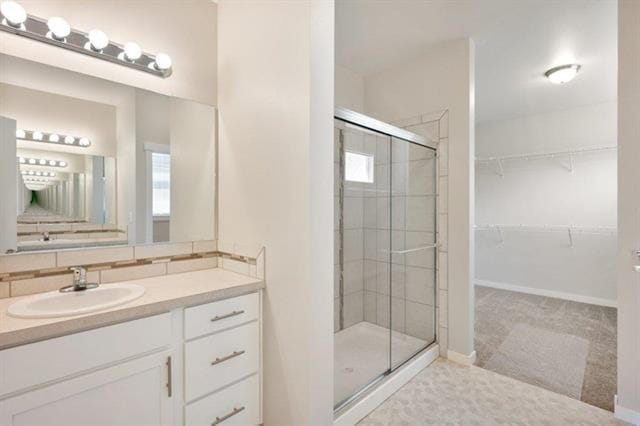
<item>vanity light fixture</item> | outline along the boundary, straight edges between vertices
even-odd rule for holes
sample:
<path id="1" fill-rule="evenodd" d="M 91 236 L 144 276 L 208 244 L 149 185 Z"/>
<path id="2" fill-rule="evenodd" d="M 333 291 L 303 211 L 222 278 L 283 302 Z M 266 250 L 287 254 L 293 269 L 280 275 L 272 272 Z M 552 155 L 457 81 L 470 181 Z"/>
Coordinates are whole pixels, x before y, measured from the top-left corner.
<path id="1" fill-rule="evenodd" d="M 544 73 L 545 77 L 551 82 L 555 84 L 561 84 L 566 83 L 572 80 L 576 76 L 579 71 L 581 67 L 579 64 L 567 64 L 565 65 L 557 66 L 552 68 L 548 70 Z"/>
<path id="2" fill-rule="evenodd" d="M 18 157 L 20 164 L 39 166 L 46 167 L 58 167 L 63 168 L 67 166 L 67 163 L 64 161 L 49 160 L 49 159 L 34 158 Z"/>
<path id="3" fill-rule="evenodd" d="M 144 52 L 138 44 L 129 41 L 123 45 L 110 40 L 103 30 L 93 29 L 87 33 L 77 29 L 72 28 L 64 18 L 56 16 L 45 19 L 32 15 L 27 14 L 24 8 L 15 1 L 8 0 L 0 2 L 0 30 L 32 39 L 104 60 L 164 78 L 170 77 L 172 70 L 172 61 L 168 54 L 162 53 L 152 54 Z"/>
<path id="4" fill-rule="evenodd" d="M 16 138 L 20 140 L 58 144 L 63 140 L 65 145 L 72 145 L 86 148 L 90 146 L 91 142 L 88 138 L 69 135 L 64 135 L 57 133 L 49 133 L 37 131 L 19 129 L 16 132 Z"/>

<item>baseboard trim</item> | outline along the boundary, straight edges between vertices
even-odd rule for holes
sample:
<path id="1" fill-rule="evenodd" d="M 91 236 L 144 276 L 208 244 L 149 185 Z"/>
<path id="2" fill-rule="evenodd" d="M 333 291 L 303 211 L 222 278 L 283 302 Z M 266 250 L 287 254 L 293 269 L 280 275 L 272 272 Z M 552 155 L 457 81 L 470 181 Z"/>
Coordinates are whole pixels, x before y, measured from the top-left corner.
<path id="1" fill-rule="evenodd" d="M 533 288 L 505 283 L 501 283 L 487 280 L 475 280 L 475 285 L 500 289 L 523 293 L 536 295 L 584 303 L 602 306 L 617 308 L 617 301 L 608 299 L 592 297 L 550 290 Z"/>
<path id="2" fill-rule="evenodd" d="M 470 355 L 465 355 L 456 351 L 448 350 L 447 353 L 447 357 L 450 361 L 467 366 L 475 365 L 476 360 L 476 350 L 472 351 Z"/>
<path id="3" fill-rule="evenodd" d="M 368 394 L 362 398 L 338 413 L 333 424 L 335 426 L 353 426 L 365 417 L 400 388 L 407 383 L 421 371 L 432 363 L 438 358 L 439 352 L 439 346 L 436 344 L 409 362 L 401 368 L 390 375 Z"/>
<path id="4" fill-rule="evenodd" d="M 640 412 L 635 411 L 624 407 L 618 404 L 618 395 L 614 395 L 614 413 L 615 417 L 621 420 L 625 421 L 634 425 L 640 425 Z"/>

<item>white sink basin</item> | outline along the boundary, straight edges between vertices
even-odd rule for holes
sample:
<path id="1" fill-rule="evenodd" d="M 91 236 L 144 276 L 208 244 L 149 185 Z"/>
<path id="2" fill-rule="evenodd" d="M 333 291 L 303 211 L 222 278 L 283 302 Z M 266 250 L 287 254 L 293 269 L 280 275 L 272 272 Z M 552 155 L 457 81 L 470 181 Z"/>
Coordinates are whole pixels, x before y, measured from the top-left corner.
<path id="1" fill-rule="evenodd" d="M 133 284 L 106 284 L 93 289 L 77 292 L 62 293 L 58 291 L 53 291 L 32 296 L 21 300 L 9 306 L 8 311 L 9 316 L 23 318 L 47 318 L 78 315 L 103 310 L 135 300 L 144 294 L 146 288 Z"/>

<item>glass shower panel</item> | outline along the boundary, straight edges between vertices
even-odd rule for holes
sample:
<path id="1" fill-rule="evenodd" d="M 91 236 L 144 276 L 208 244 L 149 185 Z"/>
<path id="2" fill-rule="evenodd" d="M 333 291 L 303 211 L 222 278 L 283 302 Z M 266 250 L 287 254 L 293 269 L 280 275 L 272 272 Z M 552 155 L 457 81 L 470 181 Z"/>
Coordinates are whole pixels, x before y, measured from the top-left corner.
<path id="1" fill-rule="evenodd" d="M 334 219 L 335 224 L 334 305 L 334 403 L 337 408 L 390 370 L 390 307 L 389 303 L 390 275 L 390 224 L 391 140 L 388 136 L 336 120 L 335 125 L 335 151 L 334 166 L 335 170 Z"/>
<path id="2" fill-rule="evenodd" d="M 391 187 L 392 191 L 391 204 L 391 279 L 391 369 L 395 368 L 435 341 L 435 300 L 436 288 L 435 283 L 436 235 L 436 157 L 433 149 L 417 144 L 398 139 L 392 137 Z"/>

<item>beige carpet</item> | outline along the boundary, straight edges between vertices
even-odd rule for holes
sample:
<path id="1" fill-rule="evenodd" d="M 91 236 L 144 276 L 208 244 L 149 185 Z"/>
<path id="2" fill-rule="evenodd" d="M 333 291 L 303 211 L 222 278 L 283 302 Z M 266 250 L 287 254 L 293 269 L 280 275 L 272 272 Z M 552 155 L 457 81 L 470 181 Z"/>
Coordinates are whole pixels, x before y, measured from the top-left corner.
<path id="1" fill-rule="evenodd" d="M 586 404 L 580 401 L 524 383 L 478 367 L 465 367 L 443 360 L 439 360 L 425 369 L 361 421 L 360 425 L 374 426 L 453 425 L 478 425 L 482 426 L 507 425 L 558 426 L 570 425 L 593 426 L 624 425 L 625 423 L 615 419 L 612 413 Z"/>
<path id="2" fill-rule="evenodd" d="M 531 326 L 521 322 L 515 326 L 498 349 L 485 364 L 485 368 L 510 377 L 559 393 L 575 398 L 580 400 L 589 349 L 589 341 L 583 338 L 569 334 L 559 333 Z"/>

